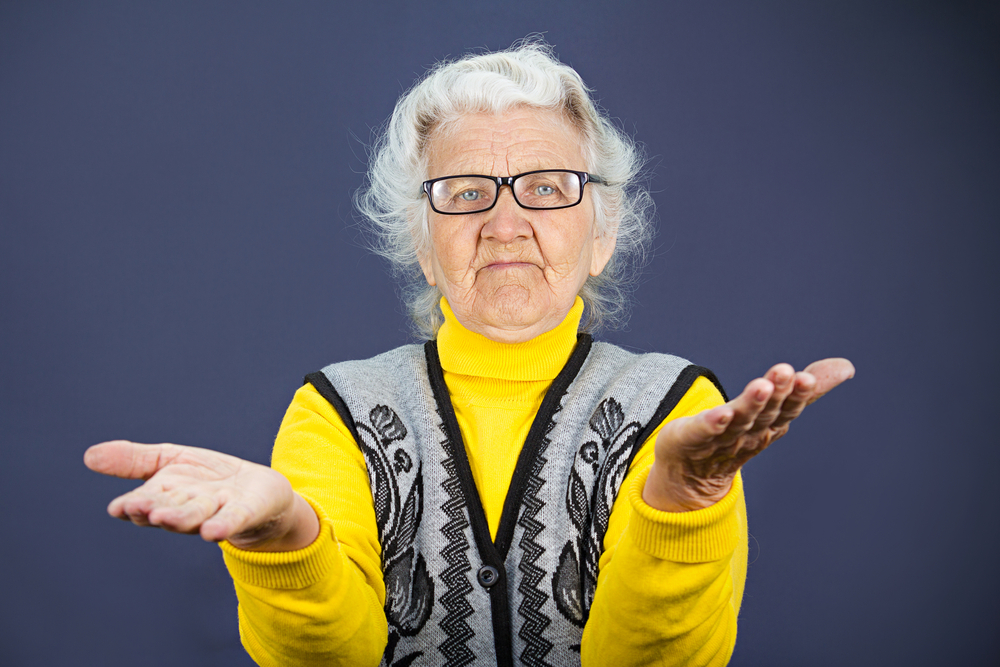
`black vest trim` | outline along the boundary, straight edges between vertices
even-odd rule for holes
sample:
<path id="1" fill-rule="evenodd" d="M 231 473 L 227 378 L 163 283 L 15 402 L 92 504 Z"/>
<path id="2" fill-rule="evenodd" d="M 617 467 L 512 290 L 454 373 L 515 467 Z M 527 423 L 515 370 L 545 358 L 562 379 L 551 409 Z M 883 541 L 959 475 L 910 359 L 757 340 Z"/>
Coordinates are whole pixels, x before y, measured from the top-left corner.
<path id="1" fill-rule="evenodd" d="M 305 376 L 303 384 L 309 383 L 315 387 L 318 393 L 332 405 L 345 424 L 357 443 L 361 443 L 356 423 L 345 402 L 337 392 L 328 378 L 320 370 L 309 374 Z"/>
<path id="2" fill-rule="evenodd" d="M 489 528 L 468 459 L 463 440 L 441 367 L 435 340 L 425 344 L 428 375 L 433 394 L 447 431 L 447 439 L 453 449 L 449 453 L 455 460 L 457 473 L 469 512 L 472 529 L 482 563 L 495 568 L 499 575 L 498 581 L 489 588 L 497 667 L 513 666 L 510 610 L 506 569 L 504 564 L 517 520 L 517 515 L 532 477 L 532 472 L 547 433 L 564 395 L 585 361 L 591 347 L 592 340 L 589 334 L 578 334 L 577 345 L 566 364 L 547 391 L 519 455 L 504 504 L 495 544 L 491 538 Z"/>
<path id="3" fill-rule="evenodd" d="M 632 461 L 643 445 L 662 422 L 673 410 L 699 377 L 704 377 L 712 382 L 719 391 L 725 401 L 729 400 L 725 391 L 715 374 L 707 368 L 696 365 L 690 365 L 683 369 L 674 384 L 663 398 L 652 417 L 635 440 L 632 451 L 627 460 L 627 466 L 631 466 Z"/>
<path id="4" fill-rule="evenodd" d="M 502 511 L 497 533 L 496 546 L 502 558 L 506 559 L 514 531 L 517 518 L 531 475 L 531 470 L 544 437 L 551 428 L 552 418 L 558 410 L 563 397 L 580 370 L 591 349 L 592 339 L 589 334 L 581 333 L 578 337 L 577 345 L 566 364 L 551 385 L 544 398 L 527 436 L 516 465 Z"/>

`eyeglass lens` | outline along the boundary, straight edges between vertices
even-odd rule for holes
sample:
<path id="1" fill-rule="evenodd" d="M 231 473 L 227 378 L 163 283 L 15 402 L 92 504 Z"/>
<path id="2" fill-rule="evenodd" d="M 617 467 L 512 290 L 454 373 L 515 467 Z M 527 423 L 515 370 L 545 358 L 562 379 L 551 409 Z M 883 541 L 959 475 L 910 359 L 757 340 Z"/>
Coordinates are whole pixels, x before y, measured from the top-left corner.
<path id="1" fill-rule="evenodd" d="M 551 171 L 521 175 L 514 181 L 513 188 L 514 197 L 521 206 L 536 208 L 555 208 L 572 206 L 581 200 L 581 178 L 574 172 Z M 493 179 L 471 176 L 460 176 L 438 180 L 431 186 L 431 202 L 436 210 L 446 213 L 472 213 L 485 210 L 492 206 L 499 192 L 498 184 Z"/>

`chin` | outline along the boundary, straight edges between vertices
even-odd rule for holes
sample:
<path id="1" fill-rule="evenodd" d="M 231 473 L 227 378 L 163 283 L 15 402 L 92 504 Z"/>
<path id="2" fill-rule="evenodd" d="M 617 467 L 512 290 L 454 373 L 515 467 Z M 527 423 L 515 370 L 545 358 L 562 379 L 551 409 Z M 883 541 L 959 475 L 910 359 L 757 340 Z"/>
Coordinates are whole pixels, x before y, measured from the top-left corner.
<path id="1" fill-rule="evenodd" d="M 548 310 L 547 304 L 541 302 L 528 291 L 520 288 L 514 289 L 508 288 L 502 290 L 490 299 L 481 319 L 487 325 L 506 328 L 531 326 L 544 318 Z"/>

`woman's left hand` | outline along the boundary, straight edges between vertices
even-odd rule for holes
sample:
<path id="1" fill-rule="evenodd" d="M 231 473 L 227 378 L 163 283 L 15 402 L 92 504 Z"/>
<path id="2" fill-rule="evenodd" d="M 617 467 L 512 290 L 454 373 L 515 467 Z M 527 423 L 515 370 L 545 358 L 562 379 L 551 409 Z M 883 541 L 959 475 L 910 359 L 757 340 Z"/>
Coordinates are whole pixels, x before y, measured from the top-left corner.
<path id="1" fill-rule="evenodd" d="M 799 373 L 787 364 L 774 365 L 763 377 L 751 381 L 739 396 L 725 404 L 690 417 L 672 420 L 661 429 L 655 445 L 655 460 L 643 491 L 643 500 L 652 507 L 665 511 L 689 511 L 711 506 L 727 494 L 740 467 L 786 433 L 792 420 L 799 416 L 804 408 L 844 381 L 854 376 L 854 367 L 848 359 L 834 358 L 815 362 Z"/>

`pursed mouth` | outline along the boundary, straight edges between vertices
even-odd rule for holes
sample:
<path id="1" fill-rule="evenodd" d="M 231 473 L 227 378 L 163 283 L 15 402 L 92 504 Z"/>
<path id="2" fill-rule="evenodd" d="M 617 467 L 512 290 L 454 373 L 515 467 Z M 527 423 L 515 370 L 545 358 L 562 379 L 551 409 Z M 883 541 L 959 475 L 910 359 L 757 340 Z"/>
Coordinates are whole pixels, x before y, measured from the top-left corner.
<path id="1" fill-rule="evenodd" d="M 487 269 L 504 269 L 527 268 L 537 266 L 533 263 L 520 261 L 499 261 L 488 264 L 482 268 Z"/>

